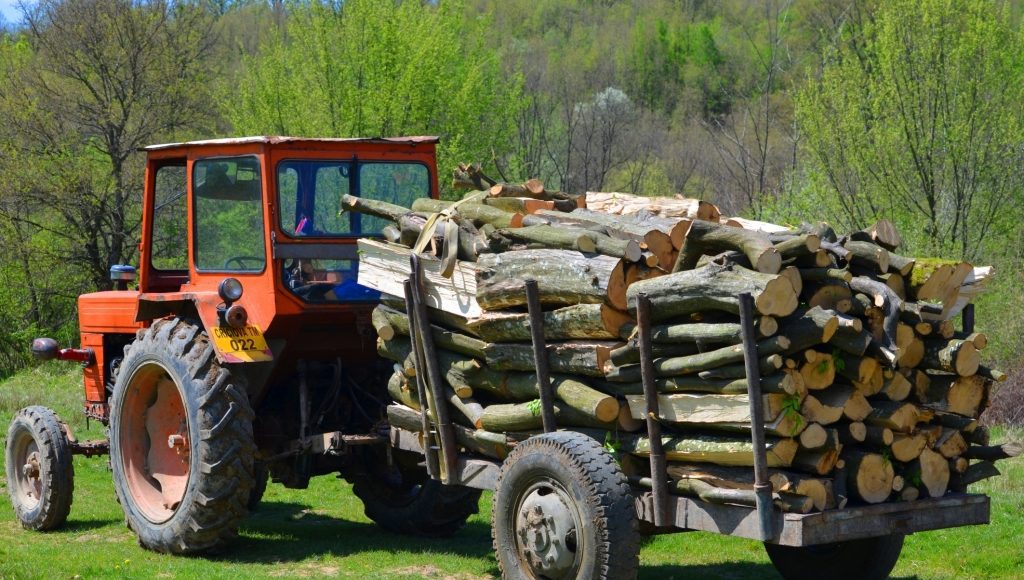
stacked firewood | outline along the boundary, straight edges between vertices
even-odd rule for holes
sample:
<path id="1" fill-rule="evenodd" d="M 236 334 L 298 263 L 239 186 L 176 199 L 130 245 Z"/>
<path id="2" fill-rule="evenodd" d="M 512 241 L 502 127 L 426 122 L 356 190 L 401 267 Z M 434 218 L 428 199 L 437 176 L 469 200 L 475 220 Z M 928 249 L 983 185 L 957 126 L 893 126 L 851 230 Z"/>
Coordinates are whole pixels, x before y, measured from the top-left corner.
<path id="1" fill-rule="evenodd" d="M 956 261 L 908 258 L 897 252 L 902 240 L 889 221 L 841 237 L 824 223 L 789 227 L 723 216 L 712 204 L 692 200 L 595 193 L 579 196 L 547 191 L 538 180 L 517 184 L 494 183 L 469 165 L 456 172 L 456 184 L 474 188 L 461 203 L 419 198 L 410 208 L 346 196 L 346 208 L 392 220 L 383 240 L 360 239 L 359 284 L 382 291 L 382 303 L 373 313 L 380 355 L 395 364 L 388 388 L 395 401 L 387 415 L 393 427 L 421 430 L 415 359 L 403 291 L 414 245 L 423 249 L 423 300 L 427 303 L 445 397 L 453 412 L 456 440 L 465 450 L 501 459 L 515 443 L 540 431 L 542 421 L 523 281 L 538 281 L 558 426 L 589 433 L 621 456 L 622 467 L 638 483 L 650 482 L 647 436 L 635 320 L 637 297 L 644 294 L 652 305 L 654 355 L 664 447 L 675 492 L 714 502 L 752 502 L 752 420 L 762 421 L 768 434 L 766 451 L 779 508 L 803 513 L 863 503 L 938 497 L 998 473 L 992 461 L 1019 453 L 1016 445 L 990 446 L 987 431 L 977 420 L 986 405 L 991 384 L 1006 377 L 980 363 L 985 334 L 958 332 L 950 320 L 978 291 L 992 270 Z M 754 297 L 764 417 L 750 417 L 736 296 L 747 292 Z"/>

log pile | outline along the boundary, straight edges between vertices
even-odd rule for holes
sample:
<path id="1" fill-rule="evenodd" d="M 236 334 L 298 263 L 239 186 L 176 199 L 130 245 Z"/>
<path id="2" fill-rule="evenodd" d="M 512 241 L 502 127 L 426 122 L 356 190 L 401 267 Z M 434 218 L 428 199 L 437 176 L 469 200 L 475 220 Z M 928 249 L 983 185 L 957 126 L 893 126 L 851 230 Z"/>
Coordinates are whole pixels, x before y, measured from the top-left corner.
<path id="1" fill-rule="evenodd" d="M 345 196 L 345 207 L 392 220 L 384 239 L 360 239 L 359 283 L 383 293 L 373 317 L 380 356 L 393 362 L 388 419 L 393 426 L 421 431 L 416 365 L 403 289 L 415 243 L 424 248 L 422 293 L 459 447 L 500 460 L 518 442 L 541 431 L 542 420 L 523 280 L 537 280 L 558 427 L 589 433 L 619 455 L 623 469 L 637 482 L 651 482 L 636 324 L 637 297 L 644 294 L 651 302 L 653 351 L 664 446 L 673 492 L 728 504 L 752 501 L 752 421 L 762 422 L 767 433 L 766 450 L 777 507 L 803 513 L 848 505 L 941 496 L 998 473 L 992 462 L 1019 453 L 1019 446 L 990 447 L 986 429 L 976 421 L 987 404 L 990 386 L 1006 376 L 981 364 L 985 334 L 958 332 L 950 320 L 980 289 L 992 270 L 954 261 L 910 258 L 899 254 L 900 236 L 887 220 L 841 237 L 824 223 L 789 227 L 720 215 L 713 205 L 693 200 L 590 193 L 581 197 L 546 190 L 538 180 L 506 185 L 487 178 L 475 166 L 459 166 L 454 184 L 474 189 L 459 203 L 420 199 L 409 208 Z M 738 294 L 754 296 L 764 417 L 750 417 L 738 313 Z"/>

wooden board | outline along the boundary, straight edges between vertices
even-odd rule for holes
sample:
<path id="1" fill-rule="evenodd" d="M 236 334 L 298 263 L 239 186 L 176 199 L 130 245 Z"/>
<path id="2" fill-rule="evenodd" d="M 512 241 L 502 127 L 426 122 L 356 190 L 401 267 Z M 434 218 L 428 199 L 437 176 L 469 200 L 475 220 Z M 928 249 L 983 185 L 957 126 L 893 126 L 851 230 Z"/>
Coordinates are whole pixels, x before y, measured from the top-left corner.
<path id="1" fill-rule="evenodd" d="M 477 318 L 484 312 L 476 301 L 477 269 L 474 263 L 458 261 L 451 278 L 444 278 L 440 272 L 440 261 L 431 257 L 421 257 L 423 271 L 424 291 L 424 301 L 426 306 L 468 318 Z M 404 297 L 403 284 L 410 272 L 410 257 L 412 250 L 403 246 L 364 238 L 358 240 L 359 263 L 358 284 L 399 297 Z"/>

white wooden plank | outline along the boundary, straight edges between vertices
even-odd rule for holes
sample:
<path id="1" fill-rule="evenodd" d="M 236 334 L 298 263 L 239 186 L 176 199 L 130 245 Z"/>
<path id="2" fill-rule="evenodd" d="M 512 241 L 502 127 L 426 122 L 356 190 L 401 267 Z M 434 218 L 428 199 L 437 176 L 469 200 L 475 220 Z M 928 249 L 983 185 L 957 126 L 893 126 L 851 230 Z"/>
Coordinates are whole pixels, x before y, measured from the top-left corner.
<path id="1" fill-rule="evenodd" d="M 424 284 L 424 301 L 427 306 L 468 318 L 481 317 L 482 310 L 476 300 L 477 273 L 475 264 L 468 262 L 457 262 L 451 278 L 444 278 L 440 272 L 440 260 L 425 255 L 421 260 Z M 358 244 L 360 261 L 358 283 L 366 287 L 399 297 L 404 297 L 404 283 L 410 273 L 410 249 L 399 245 L 368 239 L 359 239 Z"/>

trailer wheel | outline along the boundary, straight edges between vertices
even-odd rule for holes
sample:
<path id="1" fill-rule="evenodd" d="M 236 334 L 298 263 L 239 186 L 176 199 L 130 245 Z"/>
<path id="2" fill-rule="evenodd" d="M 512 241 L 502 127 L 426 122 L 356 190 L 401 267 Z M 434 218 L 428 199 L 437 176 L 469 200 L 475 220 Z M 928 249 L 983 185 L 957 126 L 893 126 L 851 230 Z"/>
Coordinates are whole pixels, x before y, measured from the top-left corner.
<path id="1" fill-rule="evenodd" d="M 805 580 L 824 578 L 836 580 L 885 580 L 898 561 L 904 542 L 904 535 L 890 535 L 815 546 L 801 547 L 782 546 L 774 544 L 765 544 L 766 551 L 776 570 L 787 580 Z"/>
<path id="2" fill-rule="evenodd" d="M 499 567 L 504 578 L 519 579 L 546 578 L 556 579 L 583 578 L 618 579 L 635 577 L 638 571 L 639 534 L 634 502 L 627 480 L 610 454 L 592 438 L 572 432 L 556 432 L 533 437 L 517 445 L 505 460 L 500 472 L 492 506 L 492 534 Z"/>
<path id="3" fill-rule="evenodd" d="M 458 485 L 445 485 L 429 478 L 425 470 L 418 464 L 422 456 L 406 451 L 392 450 L 393 462 L 389 467 L 385 458 L 373 452 L 369 471 L 353 478 L 353 493 L 363 502 L 365 515 L 386 530 L 399 534 L 429 537 L 450 537 L 463 528 L 468 518 L 479 511 L 480 490 Z"/>
<path id="4" fill-rule="evenodd" d="M 8 490 L 16 516 L 23 527 L 30 530 L 45 531 L 57 529 L 64 524 L 70 511 L 73 495 L 73 470 L 72 455 L 68 441 L 60 426 L 59 418 L 52 410 L 41 406 L 32 406 L 19 410 L 11 421 L 7 434 L 5 465 Z"/>
<path id="5" fill-rule="evenodd" d="M 110 452 L 114 486 L 128 525 L 137 535 L 141 545 L 158 552 L 183 554 L 203 551 L 217 546 L 234 535 L 239 521 L 247 514 L 246 506 L 253 484 L 253 415 L 242 380 L 218 363 L 206 334 L 195 324 L 181 319 L 164 319 L 139 332 L 135 341 L 126 347 L 111 399 Z"/>

